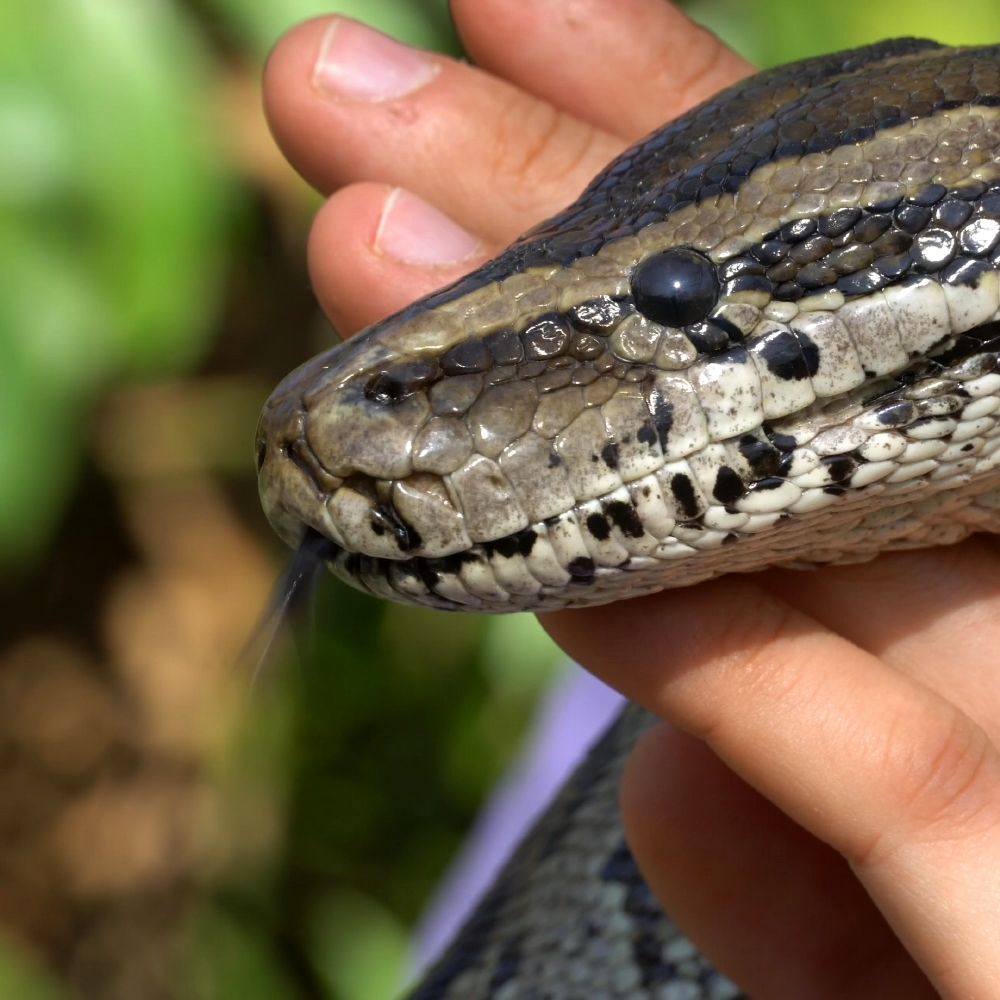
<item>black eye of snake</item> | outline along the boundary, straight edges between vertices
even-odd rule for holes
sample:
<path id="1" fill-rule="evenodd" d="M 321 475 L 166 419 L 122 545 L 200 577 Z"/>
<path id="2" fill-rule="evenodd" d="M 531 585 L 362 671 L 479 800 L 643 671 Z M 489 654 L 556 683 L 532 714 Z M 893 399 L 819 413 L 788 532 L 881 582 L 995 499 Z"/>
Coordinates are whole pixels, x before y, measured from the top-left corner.
<path id="1" fill-rule="evenodd" d="M 650 256 L 637 265 L 631 279 L 632 294 L 638 311 L 651 320 L 667 326 L 680 327 L 703 320 L 718 300 L 719 286 L 714 265 L 702 254 L 690 248 L 681 247 L 667 250 Z"/>

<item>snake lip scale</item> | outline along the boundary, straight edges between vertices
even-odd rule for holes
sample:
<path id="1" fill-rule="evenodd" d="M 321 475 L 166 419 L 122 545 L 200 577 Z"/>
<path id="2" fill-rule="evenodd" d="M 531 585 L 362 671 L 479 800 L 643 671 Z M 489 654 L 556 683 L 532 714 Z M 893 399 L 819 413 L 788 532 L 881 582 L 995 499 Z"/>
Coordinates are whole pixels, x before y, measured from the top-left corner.
<path id="1" fill-rule="evenodd" d="M 576 202 L 473 273 L 301 366 L 279 385 L 264 408 L 258 432 L 259 491 L 270 522 L 288 544 L 315 547 L 335 574 L 376 596 L 451 610 L 498 612 L 598 604 L 737 571 L 862 560 L 888 549 L 945 544 L 1000 524 L 1000 47 L 952 48 L 903 38 L 777 68 L 740 82 L 633 146 L 599 175 Z M 415 995 L 422 998 L 731 997 L 740 995 L 663 914 L 641 881 L 621 836 L 614 796 L 621 763 L 649 718 L 629 708 L 594 750 Z"/>

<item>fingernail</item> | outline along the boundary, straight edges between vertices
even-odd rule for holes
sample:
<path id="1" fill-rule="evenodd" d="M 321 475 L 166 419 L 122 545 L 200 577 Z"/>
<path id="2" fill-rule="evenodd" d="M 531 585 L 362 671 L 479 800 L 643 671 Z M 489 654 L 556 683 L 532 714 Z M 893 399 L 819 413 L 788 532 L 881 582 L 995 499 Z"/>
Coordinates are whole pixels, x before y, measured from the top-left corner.
<path id="1" fill-rule="evenodd" d="M 466 261 L 482 251 L 483 246 L 479 239 L 458 225 L 427 202 L 400 188 L 394 188 L 386 199 L 375 237 L 374 246 L 376 251 L 405 263 L 426 266 L 443 266 Z"/>
<path id="2" fill-rule="evenodd" d="M 385 35 L 350 19 L 338 18 L 331 22 L 324 35 L 313 71 L 313 83 L 319 90 L 335 97 L 371 101 L 383 101 L 401 97 L 425 85 L 438 73 L 439 64 L 422 51 L 405 46 Z"/>

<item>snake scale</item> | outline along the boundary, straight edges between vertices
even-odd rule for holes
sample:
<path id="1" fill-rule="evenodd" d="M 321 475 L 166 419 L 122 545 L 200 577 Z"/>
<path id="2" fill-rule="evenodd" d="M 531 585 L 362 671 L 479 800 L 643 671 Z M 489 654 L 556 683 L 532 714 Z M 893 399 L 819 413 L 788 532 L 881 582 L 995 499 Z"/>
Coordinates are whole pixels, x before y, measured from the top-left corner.
<path id="1" fill-rule="evenodd" d="M 957 542 L 973 531 L 1000 531 L 1000 47 L 952 48 L 904 38 L 784 66 L 742 81 L 649 136 L 612 163 L 572 205 L 470 275 L 306 363 L 286 378 L 267 402 L 258 433 L 259 490 L 270 522 L 288 544 L 312 551 L 334 574 L 379 597 L 453 610 L 499 612 L 597 604 L 738 571 L 867 559 L 884 550 Z M 616 787 L 622 761 L 649 718 L 630 707 L 592 752 L 413 996 L 430 998 L 727 998 L 741 995 L 663 914 L 637 872 L 618 825 Z"/>

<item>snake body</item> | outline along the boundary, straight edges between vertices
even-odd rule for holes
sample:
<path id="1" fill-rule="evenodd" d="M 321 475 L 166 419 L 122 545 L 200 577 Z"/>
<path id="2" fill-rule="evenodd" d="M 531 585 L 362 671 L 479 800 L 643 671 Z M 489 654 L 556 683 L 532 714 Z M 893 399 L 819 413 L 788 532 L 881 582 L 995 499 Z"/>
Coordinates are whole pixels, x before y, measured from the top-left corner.
<path id="1" fill-rule="evenodd" d="M 266 405 L 257 437 L 261 496 L 271 524 L 291 546 L 318 539 L 332 572 L 377 596 L 447 609 L 495 612 L 597 604 L 736 571 L 867 559 L 886 549 L 945 544 L 1000 523 L 1000 47 L 954 49 L 906 38 L 777 68 L 738 83 L 630 149 L 598 176 L 575 203 L 479 270 L 300 367 L 281 383 Z M 738 995 L 662 914 L 640 880 L 617 825 L 615 790 L 621 760 L 648 719 L 629 708 L 516 856 L 467 928 L 418 990 L 419 997 L 725 997 Z"/>

